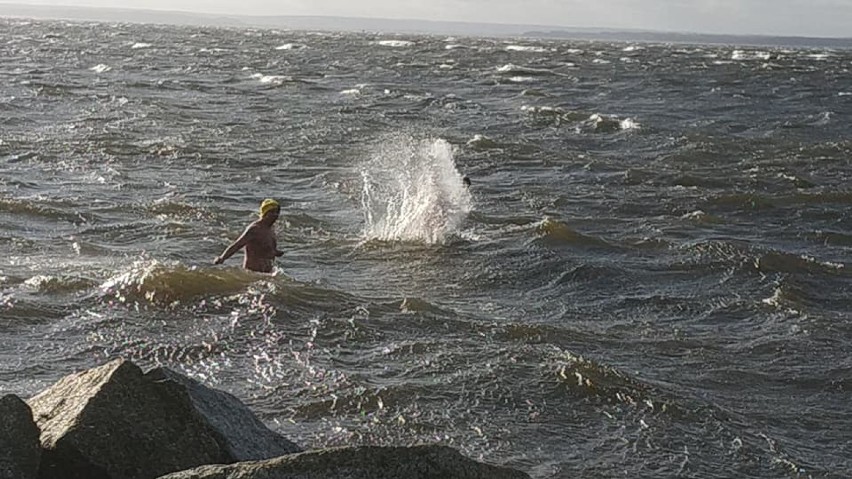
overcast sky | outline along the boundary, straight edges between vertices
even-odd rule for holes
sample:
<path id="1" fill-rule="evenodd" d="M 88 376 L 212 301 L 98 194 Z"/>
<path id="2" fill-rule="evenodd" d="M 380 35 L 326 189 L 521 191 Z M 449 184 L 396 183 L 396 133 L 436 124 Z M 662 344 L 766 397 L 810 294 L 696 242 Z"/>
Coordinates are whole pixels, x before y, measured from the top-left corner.
<path id="1" fill-rule="evenodd" d="M 81 0 L 0 0 L 9 3 L 100 6 L 253 15 L 318 15 L 420 19 L 431 20 L 592 27 L 632 28 L 685 32 L 852 37 L 852 0 L 353 0 Z"/>

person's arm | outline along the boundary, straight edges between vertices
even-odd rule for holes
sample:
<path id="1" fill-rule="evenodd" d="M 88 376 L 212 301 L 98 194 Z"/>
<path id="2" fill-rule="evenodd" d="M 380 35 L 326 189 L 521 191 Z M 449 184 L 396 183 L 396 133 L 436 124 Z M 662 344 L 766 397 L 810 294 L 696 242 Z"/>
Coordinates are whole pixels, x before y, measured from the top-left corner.
<path id="1" fill-rule="evenodd" d="M 221 255 L 214 260 L 214 264 L 219 265 L 229 258 L 236 252 L 245 246 L 249 241 L 254 233 L 255 230 L 253 225 L 247 228 L 240 237 L 229 246 L 225 250 Z"/>

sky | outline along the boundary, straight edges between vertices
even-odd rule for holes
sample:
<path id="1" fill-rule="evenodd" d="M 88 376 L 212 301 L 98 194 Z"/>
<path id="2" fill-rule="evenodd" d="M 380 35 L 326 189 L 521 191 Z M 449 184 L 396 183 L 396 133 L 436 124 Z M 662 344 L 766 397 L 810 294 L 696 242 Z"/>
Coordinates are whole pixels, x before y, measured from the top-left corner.
<path id="1" fill-rule="evenodd" d="M 0 0 L 9 3 L 46 5 L 112 7 L 227 14 L 268 15 L 318 15 L 514 24 L 549 25 L 571 27 L 595 27 L 705 33 L 783 35 L 827 37 L 852 37 L 852 0 L 356 0 L 135 0 L 131 1 L 101 0 Z"/>

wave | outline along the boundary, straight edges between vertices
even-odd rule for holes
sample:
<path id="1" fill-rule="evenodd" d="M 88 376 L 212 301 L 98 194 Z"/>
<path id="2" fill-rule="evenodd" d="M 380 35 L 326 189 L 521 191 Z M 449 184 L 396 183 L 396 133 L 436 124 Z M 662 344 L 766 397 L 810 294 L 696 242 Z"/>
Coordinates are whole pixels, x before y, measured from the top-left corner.
<path id="1" fill-rule="evenodd" d="M 498 148 L 499 144 L 490 138 L 484 135 L 476 134 L 474 137 L 467 141 L 466 145 L 476 150 L 480 151 Z"/>
<path id="2" fill-rule="evenodd" d="M 503 74 L 514 76 L 545 76 L 558 75 L 556 72 L 545 69 L 539 69 L 520 66 L 515 64 L 509 63 L 496 68 L 496 72 Z"/>
<path id="3" fill-rule="evenodd" d="M 136 49 L 146 49 L 152 47 L 152 44 L 140 42 L 136 42 L 138 43 L 133 44 L 130 48 L 135 50 Z"/>
<path id="4" fill-rule="evenodd" d="M 64 221 L 70 223 L 78 225 L 92 222 L 93 218 L 90 214 L 85 214 L 77 212 L 67 212 L 55 207 L 51 202 L 46 202 L 40 198 L 26 199 L 0 198 L 0 212 L 39 217 L 52 220 Z"/>
<path id="5" fill-rule="evenodd" d="M 262 84 L 266 84 L 281 85 L 285 83 L 289 83 L 294 81 L 294 78 L 292 76 L 280 75 L 265 75 L 261 73 L 256 73 L 251 76 L 251 78 L 256 79 Z"/>
<path id="6" fill-rule="evenodd" d="M 88 290 L 98 285 L 98 282 L 92 279 L 70 276 L 37 275 L 27 279 L 23 284 L 34 289 L 40 293 L 57 294 L 69 294 Z"/>
<path id="7" fill-rule="evenodd" d="M 731 59 L 735 61 L 751 61 L 755 60 L 766 61 L 770 60 L 772 57 L 771 53 L 764 51 L 756 51 L 734 50 L 731 55 Z"/>
<path id="8" fill-rule="evenodd" d="M 415 42 L 406 40 L 381 40 L 374 43 L 377 45 L 386 47 L 397 48 L 402 48 L 409 47 L 415 45 Z"/>
<path id="9" fill-rule="evenodd" d="M 104 73 L 109 71 L 113 69 L 109 66 L 105 64 L 99 64 L 95 66 L 90 68 L 90 70 L 95 72 L 96 73 Z"/>
<path id="10" fill-rule="evenodd" d="M 548 244 L 607 247 L 614 247 L 602 239 L 585 235 L 574 230 L 565 223 L 551 218 L 547 218 L 537 223 L 535 229 L 541 240 Z"/>
<path id="11" fill-rule="evenodd" d="M 112 277 L 101 284 L 99 288 L 102 295 L 122 303 L 147 303 L 165 305 L 172 305 L 205 297 L 233 294 L 243 291 L 249 284 L 272 276 L 251 272 L 238 268 L 207 268 L 185 265 L 178 263 L 165 263 L 153 260 L 135 262 L 127 270 Z"/>
<path id="12" fill-rule="evenodd" d="M 743 193 L 723 194 L 706 200 L 706 206 L 728 209 L 757 210 L 806 205 L 832 205 L 845 206 L 852 205 L 852 192 L 840 191 L 826 191 L 821 193 L 800 192 L 790 195 L 782 195 L 774 196 L 756 193 Z"/>
<path id="13" fill-rule="evenodd" d="M 805 255 L 799 255 L 775 251 L 771 251 L 761 255 L 755 259 L 754 265 L 757 270 L 763 273 L 791 273 L 814 274 L 835 274 L 843 272 L 845 265 L 840 263 L 827 262 L 819 261 L 812 257 Z"/>
<path id="14" fill-rule="evenodd" d="M 283 51 L 298 50 L 306 48 L 306 45 L 294 43 L 288 43 L 275 47 L 275 50 Z"/>
<path id="15" fill-rule="evenodd" d="M 504 49 L 510 52 L 521 52 L 542 53 L 550 51 L 550 50 L 544 47 L 539 46 L 523 45 L 507 45 Z"/>
<path id="16" fill-rule="evenodd" d="M 363 185 L 362 192 L 362 210 L 365 220 L 364 238 L 368 240 L 395 241 L 418 241 L 432 244 L 442 242 L 450 235 L 458 232 L 463 221 L 472 208 L 472 197 L 462 182 L 462 176 L 456 167 L 452 147 L 445 139 L 416 140 L 409 136 L 396 135 L 389 138 L 377 145 L 374 155 L 360 167 Z"/>

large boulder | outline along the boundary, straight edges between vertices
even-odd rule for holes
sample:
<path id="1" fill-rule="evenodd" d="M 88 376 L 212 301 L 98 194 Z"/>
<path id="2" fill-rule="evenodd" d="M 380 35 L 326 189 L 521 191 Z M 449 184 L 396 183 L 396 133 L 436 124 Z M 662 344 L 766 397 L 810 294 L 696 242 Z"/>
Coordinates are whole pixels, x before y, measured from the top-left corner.
<path id="1" fill-rule="evenodd" d="M 29 400 L 36 422 L 41 429 L 41 443 L 44 449 L 40 474 L 41 479 L 151 479 L 172 472 L 207 464 L 227 462 L 227 458 L 217 442 L 213 431 L 194 409 L 186 388 L 172 381 L 150 381 L 138 366 L 123 360 L 116 360 L 100 367 L 65 377 L 48 389 Z"/>
<path id="2" fill-rule="evenodd" d="M 529 475 L 516 470 L 484 464 L 468 459 L 452 448 L 441 446 L 415 446 L 411 447 L 363 447 L 328 449 L 301 453 L 268 460 L 225 465 L 211 465 L 167 475 L 159 479 L 529 479 Z"/>
<path id="3" fill-rule="evenodd" d="M 8 395 L 0 398 L 0 479 L 36 479 L 38 472 L 42 453 L 39 438 L 40 432 L 34 421 L 30 407 L 19 397 L 12 395 Z"/>
<path id="4" fill-rule="evenodd" d="M 157 368 L 146 374 L 146 378 L 156 381 L 173 381 L 186 387 L 196 410 L 213 429 L 217 442 L 228 457 L 227 463 L 268 459 L 302 451 L 301 447 L 269 429 L 236 397 L 223 391 L 212 389 L 188 377 L 165 368 Z"/>

